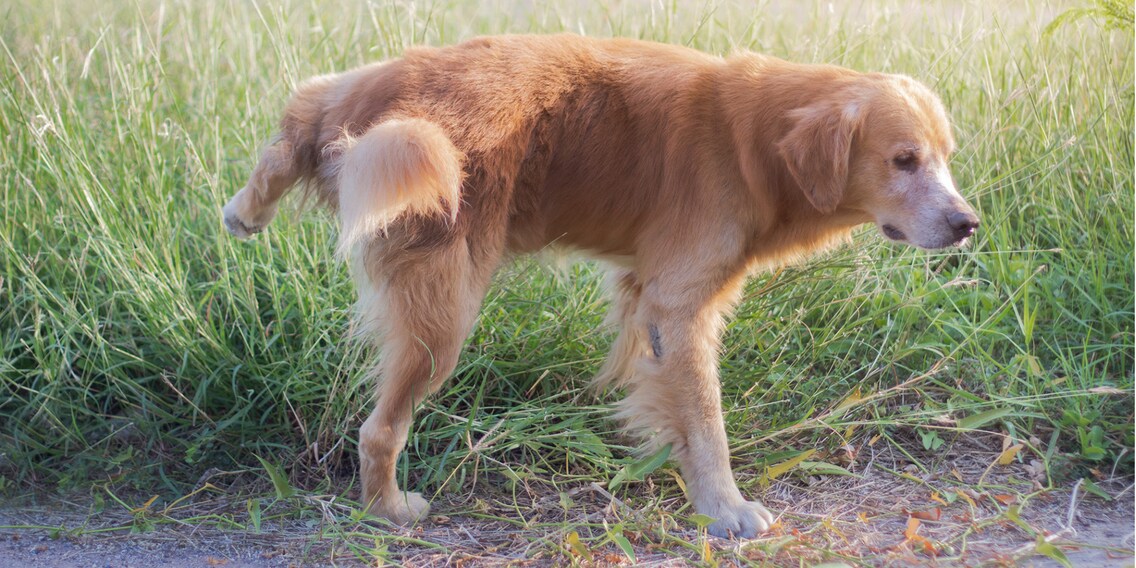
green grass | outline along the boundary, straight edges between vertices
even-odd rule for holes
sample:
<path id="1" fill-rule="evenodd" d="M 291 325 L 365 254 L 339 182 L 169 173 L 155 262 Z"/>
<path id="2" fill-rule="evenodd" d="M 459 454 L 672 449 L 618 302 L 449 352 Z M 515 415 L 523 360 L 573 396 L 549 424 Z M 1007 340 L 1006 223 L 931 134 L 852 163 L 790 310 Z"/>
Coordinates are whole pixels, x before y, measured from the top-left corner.
<path id="1" fill-rule="evenodd" d="M 353 293 L 345 268 L 332 257 L 335 229 L 327 215 L 286 211 L 267 232 L 246 244 L 225 234 L 219 208 L 245 178 L 293 85 L 312 75 L 396 56 L 406 45 L 451 43 L 481 33 L 570 31 L 680 43 L 717 54 L 745 48 L 793 59 L 909 74 L 931 85 L 951 111 L 960 148 L 952 167 L 960 187 L 981 212 L 983 226 L 971 249 L 929 254 L 883 243 L 872 229 L 858 232 L 853 246 L 778 272 L 755 276 L 726 336 L 721 368 L 727 423 L 742 489 L 759 496 L 766 466 L 810 448 L 833 453 L 843 444 L 877 437 L 911 456 L 921 469 L 942 461 L 963 429 L 957 421 L 977 415 L 995 418 L 961 423 L 1023 441 L 1029 448 L 1018 458 L 1043 460 L 1051 487 L 1095 472 L 1131 474 L 1133 455 L 1133 44 L 1130 29 L 1110 30 L 1091 15 L 1044 30 L 1062 11 L 1012 3 L 569 3 L 529 8 L 526 2 L 224 3 L 143 1 L 99 5 L 12 3 L 0 10 L 0 488 L 87 489 L 112 484 L 173 497 L 185 494 L 205 469 L 259 470 L 258 456 L 286 465 L 293 482 L 308 489 L 355 471 L 355 431 L 367 412 L 368 386 L 360 378 L 369 354 L 345 342 Z M 629 462 L 631 440 L 618 435 L 605 410 L 616 394 L 594 399 L 580 389 L 601 363 L 611 337 L 599 331 L 604 305 L 599 272 L 589 264 L 559 273 L 525 260 L 499 274 L 454 379 L 423 408 L 412 432 L 403 470 L 407 484 L 431 493 L 562 490 L 590 481 L 607 482 Z"/>

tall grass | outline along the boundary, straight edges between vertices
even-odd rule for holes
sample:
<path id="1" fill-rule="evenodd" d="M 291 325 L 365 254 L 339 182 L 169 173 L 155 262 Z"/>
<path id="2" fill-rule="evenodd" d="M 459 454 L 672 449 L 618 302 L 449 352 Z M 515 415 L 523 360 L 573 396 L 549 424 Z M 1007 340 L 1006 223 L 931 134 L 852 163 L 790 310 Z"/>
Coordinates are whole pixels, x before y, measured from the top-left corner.
<path id="1" fill-rule="evenodd" d="M 520 2 L 247 3 L 144 0 L 103 5 L 19 3 L 5 7 L 0 44 L 0 179 L 0 480 L 8 487 L 39 483 L 71 488 L 106 479 L 181 490 L 209 467 L 257 467 L 256 455 L 293 466 L 293 476 L 354 471 L 354 436 L 370 397 L 359 370 L 370 355 L 344 341 L 353 293 L 343 266 L 333 260 L 334 226 L 325 214 L 289 211 L 251 244 L 230 239 L 220 223 L 219 206 L 241 185 L 291 88 L 303 78 L 394 56 L 410 44 L 447 44 L 482 33 L 563 31 L 655 39 L 718 53 L 747 48 L 788 58 L 914 75 L 940 92 L 955 121 L 960 148 L 953 168 L 960 186 L 980 210 L 984 223 L 973 248 L 931 254 L 888 245 L 866 228 L 850 246 L 799 266 L 756 277 L 728 330 L 722 366 L 727 421 L 742 482 L 770 453 L 842 445 L 842 436 L 873 433 L 915 450 L 942 433 L 942 418 L 1006 409 L 988 428 L 1043 441 L 1047 462 L 1131 470 L 1133 440 L 1133 45 L 1130 33 L 1106 30 L 1088 17 L 1042 32 L 1060 11 L 1018 4 L 871 2 L 858 3 L 584 2 L 537 8 Z M 599 330 L 604 308 L 597 269 L 583 264 L 558 272 L 524 260 L 500 273 L 453 381 L 421 411 L 409 443 L 409 484 L 430 490 L 472 484 L 488 471 L 516 481 L 606 478 L 628 454 L 602 409 L 614 396 L 594 401 L 578 389 L 598 367 L 611 339 Z"/>

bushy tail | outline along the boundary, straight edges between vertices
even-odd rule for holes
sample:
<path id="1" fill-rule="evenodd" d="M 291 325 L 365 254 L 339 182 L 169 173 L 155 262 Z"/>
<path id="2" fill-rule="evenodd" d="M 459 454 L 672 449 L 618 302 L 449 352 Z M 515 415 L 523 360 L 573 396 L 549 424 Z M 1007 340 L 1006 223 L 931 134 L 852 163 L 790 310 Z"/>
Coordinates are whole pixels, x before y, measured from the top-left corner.
<path id="1" fill-rule="evenodd" d="M 400 119 L 378 123 L 359 138 L 345 138 L 342 143 L 344 151 L 338 175 L 339 212 L 341 229 L 337 252 L 345 257 L 355 244 L 385 229 L 392 221 L 405 214 L 428 215 L 445 215 L 455 221 L 460 201 L 463 156 L 438 125 L 423 119 Z"/>

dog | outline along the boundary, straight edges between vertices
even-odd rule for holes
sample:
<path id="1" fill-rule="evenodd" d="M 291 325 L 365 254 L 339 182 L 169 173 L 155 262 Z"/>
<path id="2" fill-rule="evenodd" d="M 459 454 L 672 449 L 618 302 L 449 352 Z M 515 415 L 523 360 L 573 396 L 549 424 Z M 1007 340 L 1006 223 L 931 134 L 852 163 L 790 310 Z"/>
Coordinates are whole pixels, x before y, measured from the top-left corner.
<path id="1" fill-rule="evenodd" d="M 620 330 L 594 385 L 626 390 L 616 413 L 650 450 L 670 444 L 695 510 L 714 519 L 709 534 L 748 539 L 769 528 L 775 517 L 758 502 L 743 498 L 733 477 L 721 406 L 717 359 L 725 315 L 738 301 L 747 276 L 847 241 L 853 227 L 874 222 L 885 238 L 929 250 L 962 245 L 980 225 L 976 213 L 957 191 L 947 164 L 955 146 L 944 105 L 927 87 L 905 76 L 855 71 L 835 66 L 798 64 L 747 52 L 720 58 L 682 47 L 634 40 L 532 35 L 476 38 L 452 47 L 408 49 L 401 58 L 303 82 L 286 105 L 279 132 L 264 150 L 247 183 L 223 208 L 223 223 L 233 235 L 245 239 L 268 225 L 281 198 L 295 185 L 339 215 L 338 252 L 348 260 L 358 291 L 356 331 L 380 344 L 375 407 L 358 432 L 362 499 L 371 513 L 405 525 L 425 518 L 430 507 L 420 494 L 400 491 L 395 476 L 397 458 L 405 444 L 414 409 L 452 374 L 495 269 L 508 257 L 553 246 L 578 250 L 612 264 L 612 318 Z"/>

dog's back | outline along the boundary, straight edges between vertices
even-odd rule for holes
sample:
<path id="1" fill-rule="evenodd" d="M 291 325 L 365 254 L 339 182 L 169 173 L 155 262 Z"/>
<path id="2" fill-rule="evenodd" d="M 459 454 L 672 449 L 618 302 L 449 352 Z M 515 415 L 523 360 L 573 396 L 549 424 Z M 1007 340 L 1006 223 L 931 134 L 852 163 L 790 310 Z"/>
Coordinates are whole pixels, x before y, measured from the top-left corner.
<path id="1" fill-rule="evenodd" d="M 357 139 L 374 126 L 387 121 L 413 119 L 435 124 L 461 155 L 465 177 L 457 224 L 505 216 L 510 250 L 531 252 L 553 242 L 607 255 L 633 255 L 636 241 L 649 222 L 671 224 L 660 219 L 659 211 L 685 210 L 698 205 L 686 191 L 696 180 L 673 179 L 682 175 L 697 175 L 701 163 L 715 159 L 720 147 L 692 144 L 691 136 L 715 141 L 726 127 L 717 116 L 714 82 L 725 61 L 687 49 L 630 40 L 594 40 L 571 35 L 480 38 L 453 47 L 411 49 L 402 58 L 337 75 L 317 78 L 302 84 L 286 108 L 279 139 L 291 143 L 297 164 L 312 193 L 332 208 L 339 208 L 346 140 Z M 390 220 L 390 209 L 378 218 Z M 406 221 L 420 226 L 422 219 Z"/>

